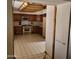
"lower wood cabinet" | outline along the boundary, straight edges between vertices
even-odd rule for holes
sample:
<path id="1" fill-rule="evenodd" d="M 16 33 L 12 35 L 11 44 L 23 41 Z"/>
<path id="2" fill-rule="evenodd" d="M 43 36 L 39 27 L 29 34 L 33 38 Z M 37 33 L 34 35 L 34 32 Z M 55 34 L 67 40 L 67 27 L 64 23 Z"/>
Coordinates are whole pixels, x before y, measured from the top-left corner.
<path id="1" fill-rule="evenodd" d="M 13 18 L 14 20 L 12 21 L 21 21 L 21 19 L 22 15 L 18 14 L 13 14 Z"/>
<path id="2" fill-rule="evenodd" d="M 14 29 L 14 33 L 15 35 L 19 34 L 23 34 L 23 31 L 22 26 L 15 26 Z"/>
<path id="3" fill-rule="evenodd" d="M 38 34 L 42 35 L 42 27 L 37 26 L 33 26 L 32 33 Z"/>
<path id="4" fill-rule="evenodd" d="M 14 35 L 19 35 L 23 34 L 23 27 L 21 26 L 15 26 L 14 29 Z M 38 34 L 42 35 L 42 27 L 37 26 L 33 26 L 32 31 L 33 34 Z"/>

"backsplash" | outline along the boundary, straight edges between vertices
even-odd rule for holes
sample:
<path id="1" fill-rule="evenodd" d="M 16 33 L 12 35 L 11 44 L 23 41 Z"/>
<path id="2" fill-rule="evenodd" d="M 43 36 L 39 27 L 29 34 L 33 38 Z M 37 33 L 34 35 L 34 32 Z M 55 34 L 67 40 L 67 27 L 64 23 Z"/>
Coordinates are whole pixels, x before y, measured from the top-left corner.
<path id="1" fill-rule="evenodd" d="M 21 21 L 21 25 L 32 25 L 31 22 L 32 21 L 24 20 L 26 21 Z"/>
<path id="2" fill-rule="evenodd" d="M 18 21 L 15 21 L 14 24 L 14 26 L 18 26 L 27 25 L 38 26 L 42 27 L 42 22 L 37 21 L 33 21 L 31 24 L 31 21 L 20 21 L 22 22 Z M 20 23 L 21 23 L 21 24 L 20 25 Z"/>
<path id="3" fill-rule="evenodd" d="M 34 21 L 32 25 L 35 26 L 40 26 L 41 27 L 42 26 L 42 22 Z"/>
<path id="4" fill-rule="evenodd" d="M 14 26 L 21 26 L 20 23 L 20 21 L 16 21 L 12 23 L 14 23 Z"/>

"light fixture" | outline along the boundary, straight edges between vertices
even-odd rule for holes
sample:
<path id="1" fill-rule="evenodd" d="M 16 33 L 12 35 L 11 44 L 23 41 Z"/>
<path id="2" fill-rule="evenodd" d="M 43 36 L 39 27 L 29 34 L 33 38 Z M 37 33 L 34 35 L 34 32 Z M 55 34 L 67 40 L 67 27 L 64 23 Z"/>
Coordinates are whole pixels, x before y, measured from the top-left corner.
<path id="1" fill-rule="evenodd" d="M 21 10 L 27 6 L 28 6 L 28 3 L 26 2 L 22 2 L 24 3 L 20 6 L 19 10 Z"/>

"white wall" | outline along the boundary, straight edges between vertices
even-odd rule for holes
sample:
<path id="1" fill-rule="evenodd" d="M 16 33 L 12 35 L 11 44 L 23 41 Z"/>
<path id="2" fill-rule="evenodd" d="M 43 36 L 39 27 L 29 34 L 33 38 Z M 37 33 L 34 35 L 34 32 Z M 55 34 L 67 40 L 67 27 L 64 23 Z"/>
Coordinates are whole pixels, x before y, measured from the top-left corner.
<path id="1" fill-rule="evenodd" d="M 16 0 L 19 1 L 57 1 L 55 0 Z M 61 0 L 56 0 L 59 1 L 63 1 Z"/>
<path id="2" fill-rule="evenodd" d="M 47 11 L 46 24 L 46 49 L 47 53 L 50 57 L 51 58 L 52 58 L 53 48 L 54 35 L 54 20 L 55 16 L 54 18 L 55 14 L 55 7 L 52 5 L 47 5 Z"/>

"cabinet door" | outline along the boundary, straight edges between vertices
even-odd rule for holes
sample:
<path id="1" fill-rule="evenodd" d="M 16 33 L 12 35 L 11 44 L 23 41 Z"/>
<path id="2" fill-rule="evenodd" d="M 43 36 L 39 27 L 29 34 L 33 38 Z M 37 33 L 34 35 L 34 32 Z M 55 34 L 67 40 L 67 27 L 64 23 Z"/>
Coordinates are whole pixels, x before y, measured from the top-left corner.
<path id="1" fill-rule="evenodd" d="M 36 15 L 30 15 L 28 16 L 30 21 L 36 21 Z"/>
<path id="2" fill-rule="evenodd" d="M 21 15 L 19 14 L 14 14 L 13 17 L 14 21 L 20 21 L 21 19 Z"/>
<path id="3" fill-rule="evenodd" d="M 42 27 L 38 27 L 38 34 L 42 35 Z"/>
<path id="4" fill-rule="evenodd" d="M 43 15 L 37 15 L 36 20 L 37 21 L 43 22 Z"/>
<path id="5" fill-rule="evenodd" d="M 22 27 L 20 26 L 21 27 L 17 26 L 15 27 L 14 28 L 14 32 L 15 36 L 17 33 L 18 35 L 23 33 Z"/>

